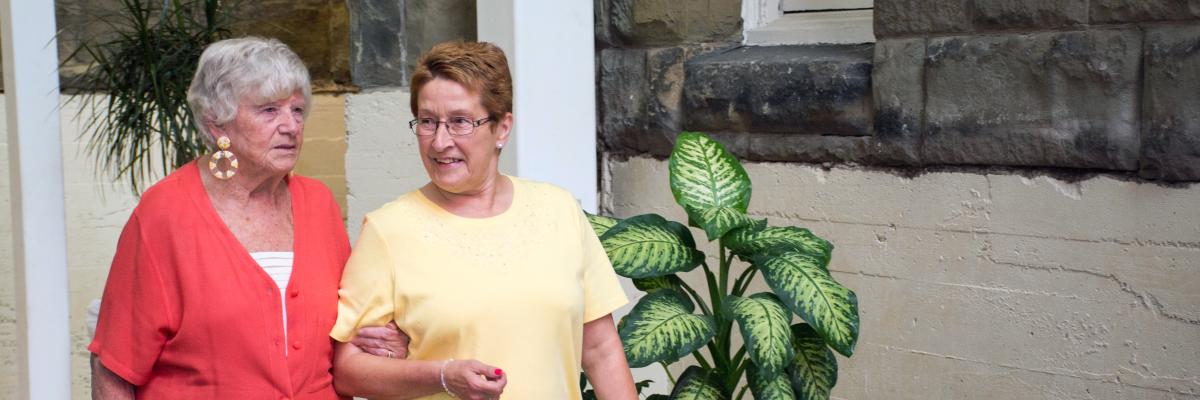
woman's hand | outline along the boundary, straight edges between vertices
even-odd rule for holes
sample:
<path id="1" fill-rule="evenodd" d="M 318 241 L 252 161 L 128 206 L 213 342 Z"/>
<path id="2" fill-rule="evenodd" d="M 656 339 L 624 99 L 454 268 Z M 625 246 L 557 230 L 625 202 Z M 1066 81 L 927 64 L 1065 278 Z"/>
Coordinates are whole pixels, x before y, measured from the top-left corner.
<path id="1" fill-rule="evenodd" d="M 405 359 L 408 353 L 409 336 L 398 328 L 394 322 L 390 322 L 386 325 L 381 327 L 364 327 L 358 330 L 357 334 L 350 342 L 367 353 L 377 356 L 390 358 Z"/>
<path id="2" fill-rule="evenodd" d="M 507 383 L 507 377 L 500 368 L 488 365 L 476 360 L 451 360 L 442 366 L 442 375 L 446 389 L 455 397 L 465 400 L 494 400 L 499 398 Z"/>

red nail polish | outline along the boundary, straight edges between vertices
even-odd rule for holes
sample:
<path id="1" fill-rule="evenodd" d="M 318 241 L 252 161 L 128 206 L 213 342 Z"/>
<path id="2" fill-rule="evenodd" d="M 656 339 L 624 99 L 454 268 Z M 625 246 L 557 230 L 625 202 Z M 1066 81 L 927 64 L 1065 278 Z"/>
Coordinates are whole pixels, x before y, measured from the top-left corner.
<path id="1" fill-rule="evenodd" d="M 495 375 L 502 375 L 503 373 L 503 371 L 501 369 L 497 368 L 494 372 Z"/>

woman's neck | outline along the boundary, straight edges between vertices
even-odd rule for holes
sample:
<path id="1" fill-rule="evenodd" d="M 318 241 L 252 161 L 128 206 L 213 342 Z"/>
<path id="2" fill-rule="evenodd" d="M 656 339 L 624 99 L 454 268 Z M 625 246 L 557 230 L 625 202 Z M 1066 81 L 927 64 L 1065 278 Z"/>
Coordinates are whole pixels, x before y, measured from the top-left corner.
<path id="1" fill-rule="evenodd" d="M 202 181 L 206 190 L 213 199 L 238 204 L 244 204 L 255 202 L 280 203 L 288 198 L 287 181 L 288 174 L 255 173 L 243 167 L 231 178 L 227 180 L 219 180 L 206 171 L 201 171 Z"/>
<path id="2" fill-rule="evenodd" d="M 440 189 L 432 181 L 420 189 L 425 196 L 444 209 L 458 216 L 470 218 L 487 218 L 502 214 L 510 208 L 513 202 L 513 183 L 507 177 L 497 174 L 494 178 L 487 181 L 479 189 L 468 192 L 455 193 Z"/>

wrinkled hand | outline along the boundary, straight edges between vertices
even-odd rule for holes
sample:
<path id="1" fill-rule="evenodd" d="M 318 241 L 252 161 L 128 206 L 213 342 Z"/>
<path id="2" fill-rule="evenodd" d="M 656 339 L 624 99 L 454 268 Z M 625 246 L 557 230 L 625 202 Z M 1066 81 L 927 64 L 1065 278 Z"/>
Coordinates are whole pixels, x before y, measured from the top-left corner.
<path id="1" fill-rule="evenodd" d="M 507 377 L 499 368 L 474 360 L 454 360 L 445 365 L 445 384 L 455 397 L 465 400 L 493 400 L 498 399 L 507 384 Z"/>
<path id="2" fill-rule="evenodd" d="M 381 327 L 366 327 L 359 329 L 356 336 L 350 342 L 365 352 L 376 356 L 401 359 L 406 359 L 408 352 L 409 336 L 398 328 L 394 322 L 390 322 L 386 325 Z"/>

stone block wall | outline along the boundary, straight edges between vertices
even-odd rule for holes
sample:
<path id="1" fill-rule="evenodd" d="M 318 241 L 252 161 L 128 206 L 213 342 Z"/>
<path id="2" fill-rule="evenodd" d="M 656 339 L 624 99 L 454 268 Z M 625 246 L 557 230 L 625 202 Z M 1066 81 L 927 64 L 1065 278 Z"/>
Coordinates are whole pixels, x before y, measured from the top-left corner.
<path id="1" fill-rule="evenodd" d="M 621 157 L 643 154 L 667 156 L 673 136 L 684 129 L 709 132 L 746 160 L 889 166 L 916 171 L 953 166 L 1049 169 L 1071 173 L 1105 172 L 1167 182 L 1200 182 L 1200 113 L 1194 93 L 1200 93 L 1200 6 L 1182 1 L 1099 0 L 876 0 L 874 14 L 875 44 L 741 47 L 740 24 L 725 17 L 740 1 L 679 2 L 596 1 L 597 24 L 600 138 L 607 153 Z M 709 22 L 702 31 L 686 23 L 699 11 Z"/>
<path id="2" fill-rule="evenodd" d="M 597 0 L 598 139 L 602 148 L 601 212 L 622 217 L 654 212 L 683 223 L 687 220 L 670 195 L 666 158 L 680 130 L 707 131 L 743 160 L 755 188 L 749 212 L 774 224 L 806 226 L 836 245 L 830 271 L 859 296 L 862 335 L 854 358 L 839 358 L 840 373 L 834 399 L 1200 399 L 1200 340 L 1200 210 L 1200 48 L 1200 6 L 1192 0 L 875 0 L 875 44 L 742 47 L 739 23 L 721 18 L 740 1 L 673 2 Z M 708 10 L 707 32 L 687 31 L 677 19 L 695 8 Z M 704 285 L 702 275 L 684 275 L 694 285 Z"/>
<path id="3" fill-rule="evenodd" d="M 309 69 L 317 92 L 344 92 L 352 90 L 349 67 L 349 20 L 347 4 L 341 0 L 260 0 L 229 3 L 237 5 L 232 10 L 231 35 L 235 37 L 249 35 L 276 38 L 285 43 L 299 55 Z M 60 58 L 66 62 L 61 73 L 64 89 L 77 89 L 72 80 L 83 72 L 91 58 L 82 53 L 76 58 L 68 58 L 83 41 L 102 42 L 115 38 L 114 26 L 124 26 L 122 0 L 56 0 L 56 22 L 60 29 L 58 40 Z M 143 4 L 158 4 L 151 1 L 143 0 Z"/>

